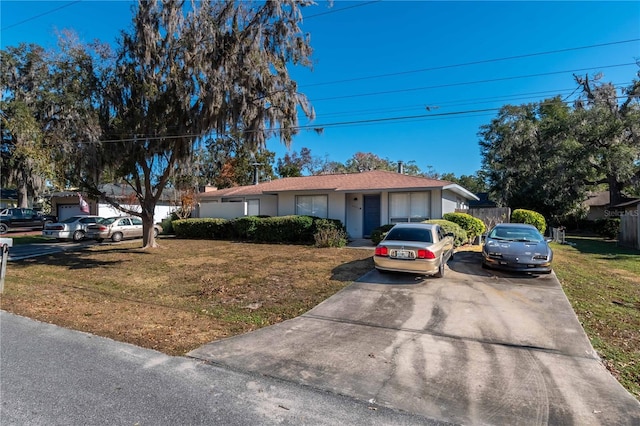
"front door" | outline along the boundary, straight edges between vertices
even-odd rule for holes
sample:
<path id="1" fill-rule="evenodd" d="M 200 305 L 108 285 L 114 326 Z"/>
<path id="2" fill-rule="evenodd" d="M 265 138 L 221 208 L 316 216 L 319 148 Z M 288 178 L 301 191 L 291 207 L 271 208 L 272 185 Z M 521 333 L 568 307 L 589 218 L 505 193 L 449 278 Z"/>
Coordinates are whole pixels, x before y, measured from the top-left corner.
<path id="1" fill-rule="evenodd" d="M 380 194 L 372 194 L 370 195 L 364 195 L 363 200 L 363 237 L 368 238 L 370 237 L 372 231 L 381 225 L 380 220 L 381 209 L 380 206 Z"/>

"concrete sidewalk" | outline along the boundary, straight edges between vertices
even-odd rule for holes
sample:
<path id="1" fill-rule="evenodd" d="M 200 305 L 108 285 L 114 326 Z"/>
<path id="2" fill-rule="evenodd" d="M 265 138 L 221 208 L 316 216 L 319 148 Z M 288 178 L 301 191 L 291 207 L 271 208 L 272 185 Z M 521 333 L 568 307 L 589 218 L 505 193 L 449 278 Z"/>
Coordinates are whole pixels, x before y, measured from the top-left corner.
<path id="1" fill-rule="evenodd" d="M 482 270 L 477 253 L 457 253 L 455 261 L 451 261 L 443 279 L 428 278 L 372 272 L 300 317 L 244 335 L 208 344 L 191 352 L 188 356 L 243 371 L 251 371 L 439 420 L 463 424 L 503 425 L 508 424 L 531 425 L 640 425 L 640 403 L 621 386 L 600 363 L 554 274 L 539 277 L 517 276 Z"/>

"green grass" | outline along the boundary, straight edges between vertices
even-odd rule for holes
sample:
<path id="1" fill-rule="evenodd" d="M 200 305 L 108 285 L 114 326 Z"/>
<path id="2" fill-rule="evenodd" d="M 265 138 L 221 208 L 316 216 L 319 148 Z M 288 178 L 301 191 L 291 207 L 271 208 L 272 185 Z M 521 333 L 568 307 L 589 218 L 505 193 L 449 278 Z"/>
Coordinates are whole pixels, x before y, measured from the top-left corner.
<path id="1" fill-rule="evenodd" d="M 605 365 L 627 390 L 640 399 L 640 251 L 618 247 L 615 243 L 596 238 L 571 237 L 566 239 L 571 245 L 554 244 L 554 269 L 572 306 L 597 352 Z"/>
<path id="2" fill-rule="evenodd" d="M 1 238 L 11 238 L 13 241 L 13 245 L 32 244 L 37 243 L 41 243 L 54 242 L 57 240 L 49 238 L 46 238 L 41 235 L 31 235 L 11 236 L 11 234 L 4 234 Z"/>

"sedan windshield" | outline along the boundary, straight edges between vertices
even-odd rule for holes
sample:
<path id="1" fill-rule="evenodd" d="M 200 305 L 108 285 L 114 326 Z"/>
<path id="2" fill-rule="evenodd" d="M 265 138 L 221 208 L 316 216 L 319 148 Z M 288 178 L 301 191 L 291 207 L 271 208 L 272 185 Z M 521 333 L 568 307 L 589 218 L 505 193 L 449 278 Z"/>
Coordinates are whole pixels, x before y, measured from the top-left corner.
<path id="1" fill-rule="evenodd" d="M 388 240 L 405 241 L 409 241 L 432 242 L 431 235 L 431 231 L 424 229 L 398 228 L 394 228 L 390 230 L 385 239 Z"/>
<path id="2" fill-rule="evenodd" d="M 500 240 L 518 241 L 527 242 L 540 242 L 544 239 L 540 233 L 535 230 L 527 228 L 520 228 L 514 227 L 510 228 L 502 227 L 497 227 L 487 236 L 490 238 Z"/>

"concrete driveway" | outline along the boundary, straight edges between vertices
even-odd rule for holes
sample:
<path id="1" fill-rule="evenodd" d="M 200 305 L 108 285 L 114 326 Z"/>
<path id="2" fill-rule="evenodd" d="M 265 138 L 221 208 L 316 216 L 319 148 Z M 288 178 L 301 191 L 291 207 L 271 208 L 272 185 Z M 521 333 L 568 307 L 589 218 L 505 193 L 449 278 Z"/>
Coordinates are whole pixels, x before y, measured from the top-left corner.
<path id="1" fill-rule="evenodd" d="M 458 253 L 450 263 L 444 279 L 379 273 L 375 270 L 300 317 L 244 335 L 208 344 L 189 353 L 191 357 L 239 370 L 254 372 L 436 419 L 460 424 L 517 425 L 640 425 L 640 404 L 608 372 L 599 361 L 554 274 L 537 277 L 514 275 L 482 270 L 478 253 Z"/>

